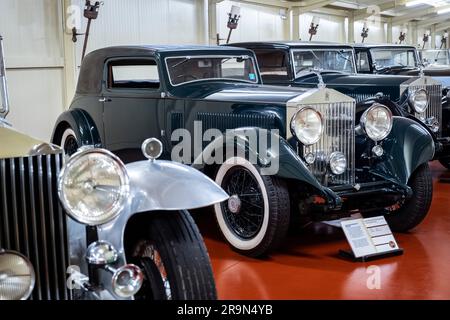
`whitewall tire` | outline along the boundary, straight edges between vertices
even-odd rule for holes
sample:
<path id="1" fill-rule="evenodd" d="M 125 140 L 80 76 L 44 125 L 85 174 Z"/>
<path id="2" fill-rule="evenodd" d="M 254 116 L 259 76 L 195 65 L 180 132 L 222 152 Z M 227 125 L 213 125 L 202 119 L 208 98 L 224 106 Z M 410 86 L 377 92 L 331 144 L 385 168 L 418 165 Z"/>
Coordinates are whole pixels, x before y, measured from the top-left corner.
<path id="1" fill-rule="evenodd" d="M 285 237 L 288 229 L 290 216 L 289 195 L 285 182 L 274 176 L 262 176 L 257 167 L 245 159 L 233 157 L 229 159 L 218 169 L 215 180 L 230 196 L 228 202 L 214 205 L 216 219 L 223 235 L 233 249 L 247 256 L 256 257 L 264 255 L 278 246 Z"/>
<path id="2" fill-rule="evenodd" d="M 68 128 L 66 129 L 65 129 L 61 137 L 60 147 L 61 146 L 66 154 L 66 155 L 70 156 L 74 154 L 78 149 L 80 146 L 75 133 L 72 128 Z"/>

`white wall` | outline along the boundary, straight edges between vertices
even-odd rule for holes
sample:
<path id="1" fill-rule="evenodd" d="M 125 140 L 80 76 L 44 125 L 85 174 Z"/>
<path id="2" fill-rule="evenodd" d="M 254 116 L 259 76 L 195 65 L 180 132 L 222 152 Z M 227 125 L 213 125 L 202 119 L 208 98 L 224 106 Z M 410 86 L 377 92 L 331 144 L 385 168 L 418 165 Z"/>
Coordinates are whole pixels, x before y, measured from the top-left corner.
<path id="1" fill-rule="evenodd" d="M 369 29 L 368 36 L 365 40 L 366 43 L 386 43 L 387 39 L 386 32 L 386 28 L 384 22 L 375 20 L 374 22 L 369 20 L 367 25 Z M 363 29 L 364 21 L 355 21 L 354 26 L 355 38 L 355 42 L 361 42 L 362 40 L 361 34 Z M 392 38 L 395 39 L 395 34 Z"/>
<path id="2" fill-rule="evenodd" d="M 0 33 L 4 38 L 7 73 L 10 95 L 11 111 L 7 119 L 19 130 L 41 139 L 49 140 L 56 119 L 64 109 L 64 100 L 63 96 L 64 86 L 64 64 L 61 21 L 61 9 L 59 0 L 22 0 L 18 1 L 0 0 Z"/>
<path id="3" fill-rule="evenodd" d="M 311 22 L 314 16 L 320 17 L 320 21 L 318 31 L 316 35 L 312 38 L 315 41 L 346 42 L 345 25 L 345 17 L 326 14 L 314 13 L 306 13 L 300 15 L 300 35 L 301 39 L 307 41 L 310 36 L 308 32 L 311 24 Z"/>
<path id="4" fill-rule="evenodd" d="M 227 22 L 229 13 L 232 5 L 237 5 L 241 7 L 241 19 L 238 28 L 233 31 L 230 42 L 273 40 L 282 40 L 284 39 L 289 27 L 287 20 L 281 19 L 280 13 L 280 9 L 273 7 L 262 6 L 235 2 L 236 1 L 224 1 L 217 4 L 217 9 L 216 13 L 217 19 L 217 29 L 220 34 L 221 38 L 226 38 L 228 34 Z"/>
<path id="5" fill-rule="evenodd" d="M 196 0 L 103 0 L 104 4 L 100 9 L 99 18 L 92 23 L 91 34 L 87 52 L 103 47 L 117 45 L 144 44 L 191 44 L 200 43 L 204 40 L 202 36 L 203 28 L 202 22 L 203 18 L 200 8 L 202 1 Z M 84 37 L 80 37 L 77 47 L 77 62 L 79 66 Z M 85 0 L 72 0 L 73 4 L 84 5 Z M 86 19 L 83 19 L 82 31 L 86 29 Z"/>

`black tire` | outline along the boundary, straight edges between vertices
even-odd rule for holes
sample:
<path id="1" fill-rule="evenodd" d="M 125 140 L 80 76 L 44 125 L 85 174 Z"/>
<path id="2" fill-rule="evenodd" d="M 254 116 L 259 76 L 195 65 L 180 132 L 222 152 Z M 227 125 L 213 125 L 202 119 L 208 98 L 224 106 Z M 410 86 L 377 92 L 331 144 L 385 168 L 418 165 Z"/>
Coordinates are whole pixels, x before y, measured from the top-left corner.
<path id="1" fill-rule="evenodd" d="M 405 202 L 398 210 L 392 212 L 385 217 L 392 230 L 396 232 L 406 232 L 414 228 L 422 222 L 428 213 L 431 205 L 433 192 L 433 183 L 430 169 L 428 163 L 422 165 L 414 172 L 409 181 L 408 184 L 412 189 L 413 193 L 412 197 Z"/>
<path id="2" fill-rule="evenodd" d="M 444 159 L 439 159 L 439 161 L 443 167 L 444 166 L 446 169 L 450 170 L 450 158 L 442 158 Z"/>
<path id="3" fill-rule="evenodd" d="M 190 214 L 186 211 L 179 212 L 164 212 L 152 213 L 150 219 L 146 234 L 137 237 L 133 245 L 133 257 L 131 261 L 141 267 L 146 277 L 142 288 L 135 297 L 138 300 L 213 300 L 218 299 L 210 260 L 205 245 L 198 229 Z"/>
<path id="4" fill-rule="evenodd" d="M 260 168 L 246 161 L 241 165 L 228 165 L 232 159 L 224 163 L 218 171 L 216 175 L 216 181 L 231 197 L 238 196 L 234 199 L 239 199 L 239 208 L 238 212 L 233 212 L 230 208 L 230 203 L 231 199 L 224 203 L 215 205 L 216 220 L 223 235 L 233 250 L 243 255 L 255 258 L 264 256 L 279 247 L 286 237 L 290 221 L 290 202 L 288 188 L 286 182 L 274 176 L 264 176 L 259 174 Z M 261 196 L 256 196 L 252 201 L 255 203 L 249 205 L 249 198 L 245 201 L 240 199 L 245 196 L 246 191 L 241 191 L 241 194 L 234 194 L 232 186 L 227 177 L 240 170 L 246 171 L 248 180 L 251 176 L 258 185 Z M 238 215 L 243 215 L 249 218 L 250 213 L 255 214 L 250 211 L 250 207 L 258 203 L 263 216 L 260 228 L 252 232 L 247 232 L 243 223 L 239 224 L 238 219 L 245 220 Z M 247 180 L 246 183 L 252 183 Z M 254 191 L 256 188 L 250 189 Z"/>

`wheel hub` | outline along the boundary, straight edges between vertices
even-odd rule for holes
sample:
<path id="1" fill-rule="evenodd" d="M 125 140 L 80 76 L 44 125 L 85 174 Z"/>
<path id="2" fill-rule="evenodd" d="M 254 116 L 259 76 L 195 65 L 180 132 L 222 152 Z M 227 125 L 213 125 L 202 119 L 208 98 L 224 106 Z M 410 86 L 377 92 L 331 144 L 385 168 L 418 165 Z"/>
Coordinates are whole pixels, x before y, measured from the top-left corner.
<path id="1" fill-rule="evenodd" d="M 234 214 L 238 214 L 240 212 L 242 205 L 242 203 L 238 195 L 234 195 L 230 197 L 228 201 L 228 208 L 230 212 Z"/>

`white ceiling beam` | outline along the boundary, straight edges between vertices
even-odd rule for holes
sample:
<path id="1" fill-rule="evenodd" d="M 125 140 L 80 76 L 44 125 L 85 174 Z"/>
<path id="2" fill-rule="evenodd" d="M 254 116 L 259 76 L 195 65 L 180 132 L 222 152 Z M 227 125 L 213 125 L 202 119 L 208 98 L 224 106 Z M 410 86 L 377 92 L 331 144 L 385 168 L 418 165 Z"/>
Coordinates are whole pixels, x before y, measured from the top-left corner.
<path id="1" fill-rule="evenodd" d="M 435 7 L 426 9 L 420 8 L 421 9 L 415 8 L 409 8 L 410 13 L 396 17 L 393 18 L 393 23 L 397 25 L 402 24 L 421 17 L 428 15 L 437 13 L 439 10 L 448 9 L 450 8 L 450 5 L 445 5 L 447 6 Z"/>
<path id="2" fill-rule="evenodd" d="M 307 12 L 315 10 L 326 6 L 331 4 L 336 1 L 334 0 L 324 0 L 320 1 L 311 1 L 308 3 L 304 2 L 304 5 L 299 5 L 298 7 L 301 11 L 302 12 Z"/>
<path id="3" fill-rule="evenodd" d="M 396 1 L 389 1 L 387 2 L 374 6 L 370 6 L 366 7 L 368 8 L 355 10 L 354 15 L 354 17 L 355 21 L 362 20 L 363 20 L 373 15 L 377 15 L 382 13 L 383 12 L 394 8 L 397 6 Z"/>
<path id="4" fill-rule="evenodd" d="M 436 24 L 436 32 L 439 32 L 447 30 L 450 31 L 450 22 L 443 22 L 445 23 Z"/>
<path id="5" fill-rule="evenodd" d="M 425 27 L 430 26 L 435 24 L 445 22 L 443 21 L 448 21 L 450 17 L 450 13 L 446 13 L 448 14 L 443 14 L 431 19 L 426 19 L 422 21 L 419 21 L 417 24 L 418 27 Z"/>

